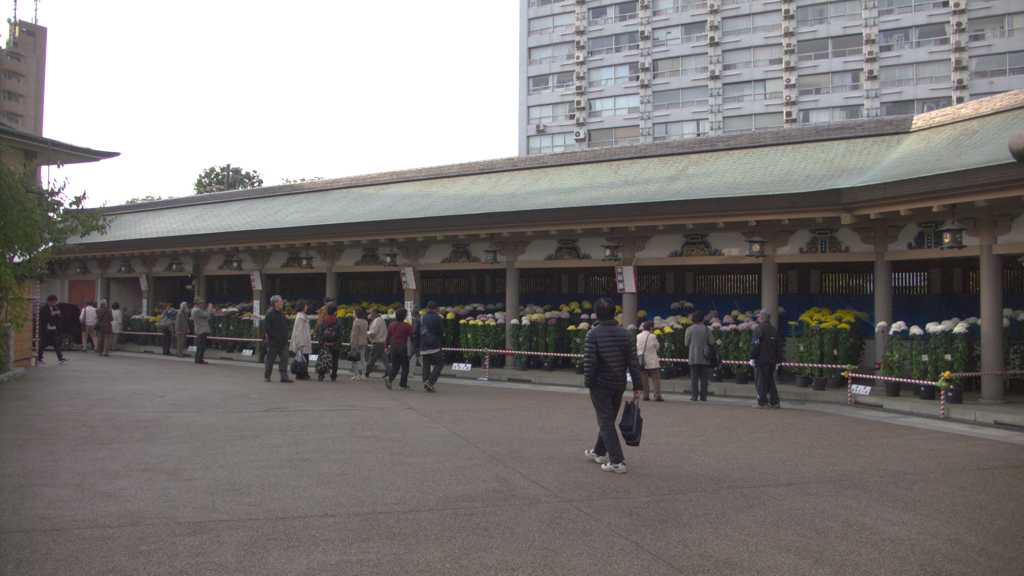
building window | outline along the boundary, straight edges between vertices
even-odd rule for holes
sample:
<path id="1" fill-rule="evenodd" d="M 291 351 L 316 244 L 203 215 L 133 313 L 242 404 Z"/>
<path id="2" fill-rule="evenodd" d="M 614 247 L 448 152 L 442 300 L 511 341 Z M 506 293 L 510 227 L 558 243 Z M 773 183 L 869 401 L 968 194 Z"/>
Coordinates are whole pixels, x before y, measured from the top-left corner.
<path id="1" fill-rule="evenodd" d="M 723 37 L 737 36 L 776 31 L 781 30 L 782 22 L 782 12 L 776 9 L 775 11 L 729 18 L 724 18 L 722 22 Z"/>
<path id="2" fill-rule="evenodd" d="M 879 52 L 886 52 L 931 46 L 948 45 L 950 41 L 949 34 L 949 24 L 932 24 L 917 27 L 883 30 L 879 32 Z"/>
<path id="3" fill-rule="evenodd" d="M 653 30 L 653 47 L 676 45 L 686 43 L 703 43 L 707 41 L 707 24 L 704 20 L 699 22 L 663 28 L 658 28 Z"/>
<path id="4" fill-rule="evenodd" d="M 621 22 L 637 18 L 638 14 L 638 2 L 634 1 L 590 9 L 589 14 L 589 21 L 591 25 L 597 25 L 615 22 Z"/>
<path id="5" fill-rule="evenodd" d="M 992 78 L 1024 74 L 1024 51 L 975 57 L 970 58 L 970 63 L 973 79 Z"/>
<path id="6" fill-rule="evenodd" d="M 883 102 L 881 105 L 881 111 L 883 116 L 891 116 L 921 114 L 952 106 L 952 97 L 943 97 L 913 101 L 913 100 L 893 102 Z"/>
<path id="7" fill-rule="evenodd" d="M 858 119 L 863 118 L 864 109 L 863 105 L 855 105 L 851 106 L 847 106 L 827 108 L 800 110 L 800 122 L 805 124 L 820 123 L 824 124 Z"/>
<path id="8" fill-rule="evenodd" d="M 6 58 L 9 60 L 14 61 L 19 63 L 23 62 L 23 61 L 21 57 L 10 52 L 6 53 Z"/>
<path id="9" fill-rule="evenodd" d="M 22 83 L 22 78 L 18 75 L 10 71 L 4 70 L 3 75 L 3 79 L 11 81 L 17 83 Z"/>
<path id="10" fill-rule="evenodd" d="M 588 83 L 590 87 L 625 83 L 639 80 L 639 67 L 637 63 L 627 64 L 588 69 Z"/>
<path id="11" fill-rule="evenodd" d="M 950 95 L 945 97 L 941 97 L 921 100 L 916 101 L 916 110 L 918 114 L 921 114 L 934 111 L 952 106 L 952 99 Z"/>
<path id="12" fill-rule="evenodd" d="M 803 40 L 797 43 L 798 61 L 809 61 L 833 58 L 842 58 L 861 54 L 863 50 L 863 39 L 861 35 L 853 35 L 831 38 L 826 38 L 810 40 Z"/>
<path id="13" fill-rule="evenodd" d="M 541 124 L 548 125 L 556 123 L 573 121 L 575 114 L 573 102 L 561 102 L 559 103 L 536 106 L 532 106 L 528 108 L 529 124 Z"/>
<path id="14" fill-rule="evenodd" d="M 563 0 L 530 0 L 529 7 L 533 8 L 534 7 L 539 7 L 559 3 L 559 4 L 563 2 Z"/>
<path id="15" fill-rule="evenodd" d="M 696 55 L 664 59 L 654 61 L 654 79 L 703 74 L 708 73 L 708 57 L 705 53 Z"/>
<path id="16" fill-rule="evenodd" d="M 911 100 L 909 101 L 887 102 L 881 103 L 881 112 L 882 116 L 892 116 L 913 115 L 915 112 L 915 102 Z"/>
<path id="17" fill-rule="evenodd" d="M 705 106 L 709 105 L 709 99 L 707 86 L 702 86 L 698 87 L 653 92 L 653 107 L 654 111 L 658 111 Z"/>
<path id="18" fill-rule="evenodd" d="M 615 116 L 640 113 L 640 108 L 639 95 L 627 95 L 623 96 L 593 99 L 588 100 L 589 110 L 588 117 L 592 118 L 610 116 Z"/>
<path id="19" fill-rule="evenodd" d="M 763 114 L 727 117 L 723 120 L 723 129 L 725 134 L 732 134 L 770 129 L 784 126 L 783 116 L 782 113 L 771 113 L 769 114 Z"/>
<path id="20" fill-rule="evenodd" d="M 949 60 L 882 67 L 880 71 L 880 88 L 889 88 L 944 83 L 949 83 L 951 79 L 951 64 Z"/>
<path id="21" fill-rule="evenodd" d="M 799 27 L 822 25 L 833 23 L 862 20 L 862 6 L 860 0 L 850 0 L 846 1 L 818 4 L 797 8 L 797 22 Z"/>
<path id="22" fill-rule="evenodd" d="M 771 45 L 727 51 L 723 51 L 723 70 L 727 71 L 755 67 L 764 67 L 777 65 L 781 65 L 783 61 L 783 49 L 781 45 Z"/>
<path id="23" fill-rule="evenodd" d="M 560 72 L 560 73 L 540 75 L 529 78 L 529 83 L 528 94 L 536 94 L 553 91 L 563 90 L 571 87 L 574 83 L 573 72 Z"/>
<path id="24" fill-rule="evenodd" d="M 9 124 L 17 125 L 21 125 L 21 116 L 13 113 L 7 112 L 3 112 L 0 116 L 0 120 Z"/>
<path id="25" fill-rule="evenodd" d="M 641 140 L 639 126 L 623 127 L 591 130 L 588 132 L 589 146 L 592 148 L 599 148 L 615 146 L 640 144 Z"/>
<path id="26" fill-rule="evenodd" d="M 968 20 L 969 41 L 976 41 L 1024 35 L 1024 13 L 1018 13 L 991 17 L 973 18 Z"/>
<path id="27" fill-rule="evenodd" d="M 723 84 L 723 103 L 737 103 L 755 101 L 763 101 L 769 99 L 782 99 L 783 81 L 780 77 L 775 79 L 761 80 L 728 84 Z"/>
<path id="28" fill-rule="evenodd" d="M 21 95 L 13 92 L 7 91 L 3 91 L 3 100 L 12 102 L 16 103 L 20 103 L 23 101 L 21 100 L 22 96 Z"/>
<path id="29" fill-rule="evenodd" d="M 567 133 L 537 135 L 528 137 L 528 154 L 540 154 L 561 152 L 575 150 L 575 144 L 574 135 L 571 131 Z"/>
<path id="30" fill-rule="evenodd" d="M 813 75 L 803 75 L 798 78 L 798 95 L 802 96 L 831 94 L 861 90 L 861 71 L 857 70 Z"/>
<path id="31" fill-rule="evenodd" d="M 695 10 L 703 10 L 707 8 L 707 0 L 654 0 L 653 11 L 654 16 L 658 16 Z"/>
<path id="32" fill-rule="evenodd" d="M 606 54 L 617 53 L 639 49 L 639 36 L 637 31 L 594 38 L 589 41 L 590 48 L 589 53 L 592 56 Z"/>
<path id="33" fill-rule="evenodd" d="M 571 30 L 575 22 L 575 14 L 570 12 L 562 14 L 530 19 L 529 22 L 529 36 L 548 34 L 565 30 Z"/>
<path id="34" fill-rule="evenodd" d="M 567 42 L 530 48 L 529 53 L 529 65 L 533 65 L 553 63 L 574 59 L 574 48 L 573 43 Z"/>
<path id="35" fill-rule="evenodd" d="M 663 123 L 654 124 L 654 141 L 658 142 L 693 138 L 701 136 L 706 136 L 708 134 L 707 119 L 699 120 Z"/>
<path id="36" fill-rule="evenodd" d="M 879 7 L 879 16 L 883 16 L 931 10 L 936 9 L 949 8 L 949 0 L 881 0 L 878 5 Z"/>

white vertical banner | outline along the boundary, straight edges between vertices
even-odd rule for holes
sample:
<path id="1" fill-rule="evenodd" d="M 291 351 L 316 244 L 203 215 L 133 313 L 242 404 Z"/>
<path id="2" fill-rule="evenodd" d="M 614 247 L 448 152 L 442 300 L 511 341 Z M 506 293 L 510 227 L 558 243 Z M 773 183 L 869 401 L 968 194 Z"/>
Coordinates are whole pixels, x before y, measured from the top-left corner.
<path id="1" fill-rule="evenodd" d="M 636 284 L 635 267 L 630 265 L 615 266 L 615 274 L 618 293 L 637 293 Z"/>
<path id="2" fill-rule="evenodd" d="M 148 291 L 148 280 L 147 275 L 143 274 L 139 276 L 140 288 L 143 291 Z"/>
<path id="3" fill-rule="evenodd" d="M 142 314 L 146 315 L 147 316 L 149 315 L 148 308 L 148 299 L 143 299 L 142 302 Z"/>
<path id="4" fill-rule="evenodd" d="M 260 324 L 260 300 L 254 300 L 253 305 L 253 316 L 252 318 L 254 327 L 258 327 Z M 254 273 L 258 275 L 258 272 Z"/>
<path id="5" fill-rule="evenodd" d="M 417 290 L 415 272 L 413 267 L 400 267 L 400 273 L 402 284 L 404 290 Z"/>
<path id="6" fill-rule="evenodd" d="M 261 273 L 258 271 L 252 271 L 250 274 L 252 288 L 254 291 L 263 289 L 262 284 L 261 277 Z"/>

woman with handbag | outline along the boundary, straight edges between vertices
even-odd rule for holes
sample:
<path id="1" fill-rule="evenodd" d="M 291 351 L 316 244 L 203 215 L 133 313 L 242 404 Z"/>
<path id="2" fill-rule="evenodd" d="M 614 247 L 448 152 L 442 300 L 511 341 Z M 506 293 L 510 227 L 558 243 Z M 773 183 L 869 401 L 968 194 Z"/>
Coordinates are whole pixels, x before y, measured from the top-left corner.
<path id="1" fill-rule="evenodd" d="M 310 333 L 309 319 L 306 313 L 307 307 L 305 300 L 300 300 L 297 304 L 297 313 L 294 322 L 291 337 L 289 349 L 296 354 L 296 358 L 292 366 L 292 371 L 295 375 L 297 379 L 309 379 L 308 364 L 308 356 L 312 351 L 312 345 Z"/>
<path id="2" fill-rule="evenodd" d="M 364 380 L 366 369 L 366 356 L 368 340 L 368 323 L 366 319 L 367 315 L 364 309 L 360 306 L 356 306 L 353 310 L 354 319 L 350 337 L 350 350 L 348 359 L 351 361 L 352 380 Z"/>
<path id="3" fill-rule="evenodd" d="M 654 333 L 654 322 L 647 321 L 642 324 L 643 332 L 637 336 L 637 353 L 641 363 L 641 373 L 643 388 L 643 401 L 649 401 L 652 386 L 656 402 L 663 402 L 660 387 L 660 359 L 658 355 L 660 344 L 657 337 Z"/>
<path id="4" fill-rule="evenodd" d="M 331 372 L 331 381 L 336 381 L 340 348 L 341 344 L 340 339 L 341 328 L 337 313 L 337 305 L 329 304 L 318 322 L 317 329 L 317 337 L 320 341 L 320 350 L 315 370 L 318 376 L 318 381 L 323 381 L 326 374 Z"/>

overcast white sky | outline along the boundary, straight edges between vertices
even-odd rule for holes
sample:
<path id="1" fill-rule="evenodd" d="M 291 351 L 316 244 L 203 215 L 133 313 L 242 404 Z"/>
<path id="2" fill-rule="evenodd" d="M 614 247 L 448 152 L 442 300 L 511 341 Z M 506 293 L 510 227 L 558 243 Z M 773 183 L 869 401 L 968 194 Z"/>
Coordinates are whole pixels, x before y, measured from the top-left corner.
<path id="1" fill-rule="evenodd" d="M 67 177 L 70 191 L 87 190 L 92 205 L 120 203 L 135 196 L 190 196 L 196 176 L 206 167 L 228 163 L 262 173 L 266 186 L 279 184 L 283 178 L 337 177 L 513 156 L 517 153 L 518 0 L 379 1 L 313 0 L 302 2 L 223 0 L 153 2 L 134 0 L 41 0 L 38 23 L 48 28 L 44 136 L 72 144 L 122 153 L 118 158 L 51 171 L 51 177 Z M 32 21 L 32 1 L 18 2 L 18 18 Z"/>

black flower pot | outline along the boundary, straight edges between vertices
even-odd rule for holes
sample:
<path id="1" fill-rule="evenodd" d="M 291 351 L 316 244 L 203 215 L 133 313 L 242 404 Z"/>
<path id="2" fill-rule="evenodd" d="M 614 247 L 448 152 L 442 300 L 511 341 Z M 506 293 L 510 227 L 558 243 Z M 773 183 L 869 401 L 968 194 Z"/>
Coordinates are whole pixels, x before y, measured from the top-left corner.
<path id="1" fill-rule="evenodd" d="M 924 400 L 936 400 L 936 386 L 930 386 L 926 385 L 924 386 L 920 386 L 919 393 L 919 399 Z"/>
<path id="2" fill-rule="evenodd" d="M 738 370 L 735 376 L 735 380 L 736 384 L 749 384 L 749 376 L 748 371 L 744 370 Z"/>
<path id="3" fill-rule="evenodd" d="M 799 388 L 806 388 L 811 386 L 811 380 L 812 380 L 810 376 L 801 374 L 796 376 L 795 384 Z"/>
<path id="4" fill-rule="evenodd" d="M 578 361 L 575 367 L 575 372 L 580 375 L 584 374 L 585 370 L 584 369 L 584 365 L 582 361 Z"/>
<path id="5" fill-rule="evenodd" d="M 900 397 L 901 384 L 898 382 L 886 381 L 885 386 L 885 393 L 887 397 Z"/>
<path id="6" fill-rule="evenodd" d="M 529 367 L 533 369 L 542 369 L 543 365 L 543 360 L 539 357 L 534 356 L 529 358 Z"/>
<path id="7" fill-rule="evenodd" d="M 823 377 L 817 377 L 812 379 L 812 386 L 813 390 L 818 391 L 822 391 L 826 389 L 827 379 Z"/>
<path id="8" fill-rule="evenodd" d="M 558 357 L 554 359 L 554 364 L 556 369 L 564 369 L 568 367 L 568 358 Z"/>
<path id="9" fill-rule="evenodd" d="M 839 377 L 828 377 L 826 383 L 826 389 L 838 389 L 843 388 L 846 382 L 846 379 Z"/>
<path id="10" fill-rule="evenodd" d="M 515 367 L 517 371 L 526 371 L 528 368 L 528 363 L 526 360 L 522 360 L 516 359 L 515 362 Z"/>
<path id="11" fill-rule="evenodd" d="M 722 372 L 718 369 L 710 371 L 709 376 L 709 382 L 722 382 Z"/>
<path id="12" fill-rule="evenodd" d="M 948 388 L 946 391 L 946 402 L 949 404 L 963 404 L 963 389 L 959 388 Z"/>
<path id="13" fill-rule="evenodd" d="M 500 355 L 496 356 L 490 356 L 490 366 L 493 368 L 504 368 L 505 364 L 505 356 Z"/>
<path id="14" fill-rule="evenodd" d="M 543 361 L 542 368 L 544 371 L 551 372 L 554 370 L 555 366 L 554 359 L 552 358 L 547 358 Z"/>
<path id="15" fill-rule="evenodd" d="M 661 368 L 660 375 L 661 380 L 667 380 L 672 379 L 676 376 L 674 366 L 670 365 L 667 365 Z"/>

